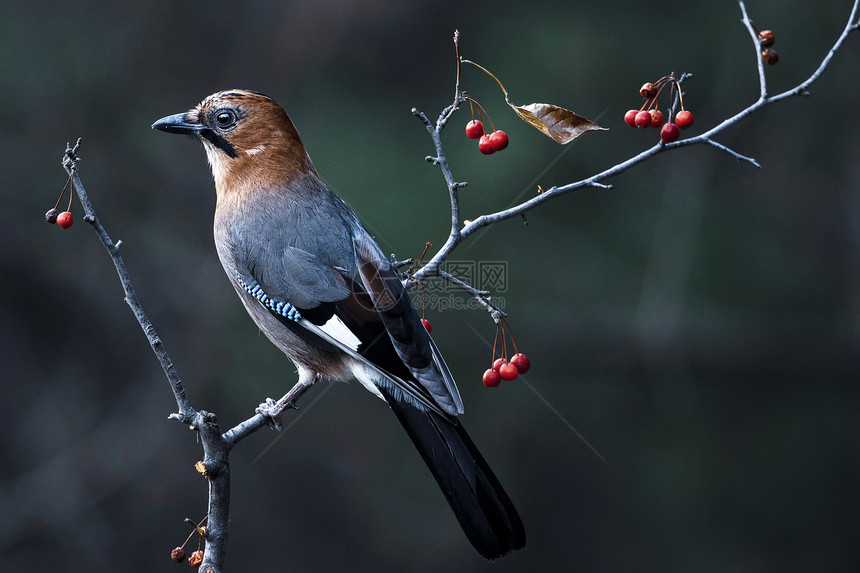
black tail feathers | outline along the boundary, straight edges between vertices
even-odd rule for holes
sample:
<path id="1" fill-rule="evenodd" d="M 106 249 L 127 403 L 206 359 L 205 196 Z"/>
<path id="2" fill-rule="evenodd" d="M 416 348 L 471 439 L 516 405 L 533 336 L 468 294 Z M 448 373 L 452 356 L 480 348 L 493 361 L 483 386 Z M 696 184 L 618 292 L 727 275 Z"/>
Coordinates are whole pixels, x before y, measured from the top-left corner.
<path id="1" fill-rule="evenodd" d="M 518 513 L 496 477 L 460 423 L 456 420 L 450 421 L 432 412 L 421 410 L 410 404 L 397 401 L 384 388 L 380 388 L 401 423 L 428 466 L 455 514 L 465 534 L 480 554 L 488 559 L 499 558 L 525 545 L 525 531 Z"/>

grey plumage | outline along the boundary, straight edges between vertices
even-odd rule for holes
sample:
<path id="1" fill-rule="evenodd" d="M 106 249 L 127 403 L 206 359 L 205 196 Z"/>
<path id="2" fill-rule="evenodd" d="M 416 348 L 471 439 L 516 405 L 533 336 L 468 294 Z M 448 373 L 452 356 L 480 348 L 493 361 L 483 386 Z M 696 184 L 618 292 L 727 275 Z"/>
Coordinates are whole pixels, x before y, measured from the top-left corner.
<path id="1" fill-rule="evenodd" d="M 398 355 L 418 384 L 385 369 L 385 364 L 376 364 L 380 375 L 373 377 L 375 383 L 389 384 L 393 390 L 405 392 L 404 397 L 424 406 L 422 397 L 431 396 L 431 404 L 452 416 L 463 412 L 462 402 L 452 377 L 440 354 L 415 315 L 408 297 L 390 264 L 349 207 L 314 175 L 294 182 L 300 190 L 283 189 L 251 195 L 240 210 L 217 210 L 214 229 L 216 249 L 228 277 L 241 277 L 244 283 L 256 282 L 271 300 L 287 302 L 296 307 L 305 319 L 321 328 L 334 316 L 353 325 L 381 320 Z M 244 288 L 238 279 L 232 282 L 249 313 L 268 338 L 294 361 L 318 373 L 340 380 L 352 378 L 367 362 L 357 365 L 344 355 L 342 346 L 321 338 L 306 326 L 291 327 Z M 380 340 L 367 340 L 364 345 L 380 344 Z"/>

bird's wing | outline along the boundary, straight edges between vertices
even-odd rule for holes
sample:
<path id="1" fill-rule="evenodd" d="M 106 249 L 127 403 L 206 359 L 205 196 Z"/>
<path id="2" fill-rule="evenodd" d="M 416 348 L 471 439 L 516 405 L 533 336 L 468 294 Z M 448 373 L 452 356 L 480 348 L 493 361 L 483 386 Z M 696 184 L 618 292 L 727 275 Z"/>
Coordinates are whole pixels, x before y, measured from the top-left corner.
<path id="1" fill-rule="evenodd" d="M 394 349 L 402 363 L 407 367 L 412 375 L 434 398 L 447 411 L 454 414 L 463 413 L 463 403 L 451 373 L 434 342 L 421 323 L 408 295 L 395 271 L 381 253 L 377 245 L 363 228 L 354 233 L 355 261 L 364 290 L 370 297 Z"/>
<path id="2" fill-rule="evenodd" d="M 287 327 L 310 343 L 328 349 L 337 348 L 363 364 L 362 373 L 369 373 L 373 383 L 386 385 L 407 400 L 444 415 L 457 415 L 463 411 L 461 399 L 452 378 L 437 349 L 421 324 L 393 270 L 380 268 L 375 275 L 392 280 L 391 284 L 372 279 L 373 272 L 366 261 L 362 263 L 365 267 L 359 279 L 345 268 L 334 267 L 320 261 L 318 257 L 297 247 L 288 246 L 277 257 L 251 258 L 257 261 L 266 260 L 268 264 L 239 271 L 235 278 L 240 288 L 255 298 Z M 370 287 L 378 290 L 370 292 L 364 276 L 371 277 Z M 392 305 L 386 296 L 397 296 L 398 300 Z"/>

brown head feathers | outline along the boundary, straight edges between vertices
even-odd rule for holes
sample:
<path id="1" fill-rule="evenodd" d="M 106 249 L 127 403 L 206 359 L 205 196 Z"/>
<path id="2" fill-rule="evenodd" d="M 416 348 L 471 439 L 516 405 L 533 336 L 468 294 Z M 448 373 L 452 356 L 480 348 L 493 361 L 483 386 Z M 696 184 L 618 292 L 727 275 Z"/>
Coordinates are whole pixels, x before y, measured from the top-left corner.
<path id="1" fill-rule="evenodd" d="M 316 172 L 296 129 L 285 111 L 275 100 L 261 93 L 242 89 L 233 89 L 212 94 L 185 115 L 187 123 L 199 126 L 194 130 L 204 144 L 215 181 L 219 204 L 227 199 L 241 200 L 241 195 L 263 189 L 283 188 L 293 181 Z"/>

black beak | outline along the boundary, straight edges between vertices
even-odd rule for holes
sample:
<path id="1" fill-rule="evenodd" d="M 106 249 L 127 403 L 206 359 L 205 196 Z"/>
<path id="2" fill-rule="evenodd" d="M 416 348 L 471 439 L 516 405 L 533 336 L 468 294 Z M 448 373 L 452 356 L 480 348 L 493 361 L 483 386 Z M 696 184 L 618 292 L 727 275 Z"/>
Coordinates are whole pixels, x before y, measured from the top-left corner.
<path id="1" fill-rule="evenodd" d="M 182 113 L 165 117 L 156 121 L 151 127 L 169 133 L 195 135 L 199 134 L 202 128 L 200 124 L 189 120 L 186 113 Z"/>

